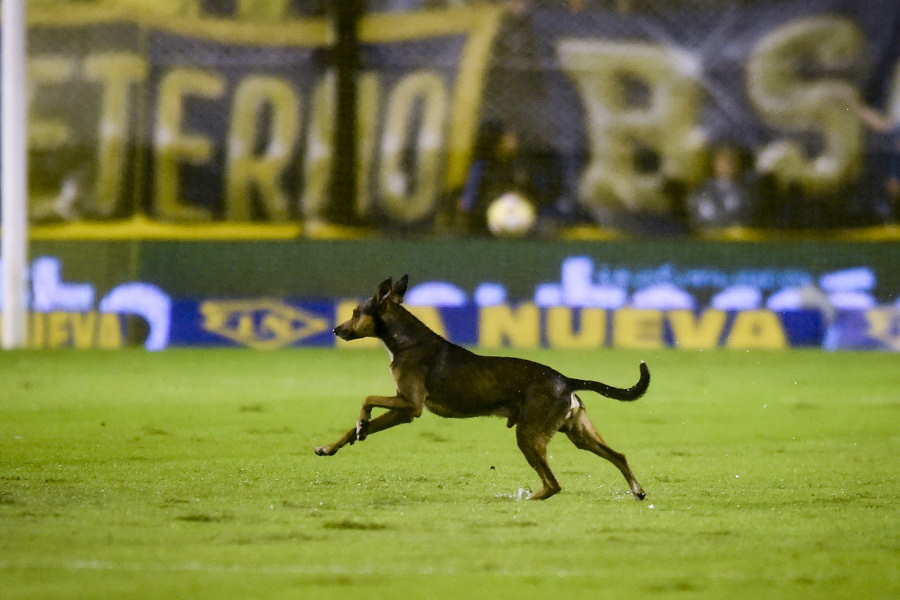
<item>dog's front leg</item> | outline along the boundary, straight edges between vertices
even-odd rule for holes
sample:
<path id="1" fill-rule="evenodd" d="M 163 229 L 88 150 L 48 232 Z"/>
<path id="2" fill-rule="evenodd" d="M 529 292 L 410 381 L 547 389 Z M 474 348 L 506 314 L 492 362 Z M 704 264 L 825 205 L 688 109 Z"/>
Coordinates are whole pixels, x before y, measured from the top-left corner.
<path id="1" fill-rule="evenodd" d="M 367 434 L 373 434 L 397 425 L 411 422 L 415 417 L 414 412 L 403 409 L 393 409 L 367 423 Z M 338 441 L 328 446 L 321 446 L 314 449 L 315 454 L 322 456 L 330 456 L 335 454 L 339 449 L 348 444 L 353 444 L 357 438 L 357 429 L 355 428 L 346 432 Z"/>
<path id="2" fill-rule="evenodd" d="M 336 454 L 339 449 L 348 444 L 353 444 L 356 439 L 356 428 L 350 430 L 343 435 L 337 441 L 330 445 L 314 447 L 314 453 L 320 456 L 330 456 Z"/>
<path id="3" fill-rule="evenodd" d="M 400 395 L 391 397 L 381 396 L 368 396 L 364 401 L 361 407 L 359 419 L 355 429 L 357 441 L 364 441 L 370 432 L 370 426 L 371 412 L 373 408 L 385 408 L 391 410 L 395 409 L 408 411 L 413 408 L 412 404 Z"/>

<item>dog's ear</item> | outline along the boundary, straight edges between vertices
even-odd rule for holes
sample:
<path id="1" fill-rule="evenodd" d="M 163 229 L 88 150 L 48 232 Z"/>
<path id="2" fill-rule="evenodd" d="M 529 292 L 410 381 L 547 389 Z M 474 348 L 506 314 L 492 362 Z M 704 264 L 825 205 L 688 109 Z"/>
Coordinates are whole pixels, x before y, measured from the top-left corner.
<path id="1" fill-rule="evenodd" d="M 388 278 L 381 282 L 375 295 L 376 302 L 380 302 L 384 301 L 391 292 L 392 288 L 392 278 Z"/>
<path id="2" fill-rule="evenodd" d="M 397 303 L 402 303 L 408 284 L 408 275 L 403 275 L 397 282 L 393 284 L 391 291 L 391 299 Z"/>

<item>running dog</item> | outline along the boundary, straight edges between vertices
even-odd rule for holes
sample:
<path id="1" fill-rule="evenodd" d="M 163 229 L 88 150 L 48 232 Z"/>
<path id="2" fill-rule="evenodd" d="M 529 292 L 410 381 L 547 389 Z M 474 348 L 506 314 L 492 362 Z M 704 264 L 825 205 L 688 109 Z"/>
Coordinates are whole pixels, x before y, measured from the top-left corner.
<path id="1" fill-rule="evenodd" d="M 314 448 L 317 455 L 330 456 L 346 445 L 365 440 L 367 436 L 400 424 L 411 422 L 422 414 L 424 407 L 442 417 L 461 418 L 492 415 L 506 417 L 508 427 L 515 426 L 518 446 L 541 480 L 542 486 L 530 499 L 546 499 L 562 490 L 546 459 L 547 443 L 558 430 L 565 433 L 574 444 L 612 462 L 624 476 L 634 497 L 643 500 L 645 492 L 633 475 L 624 455 L 610 448 L 593 426 L 576 391 L 587 390 L 621 401 L 634 401 L 644 394 L 650 382 L 649 370 L 644 362 L 640 362 L 640 378 L 634 386 L 624 389 L 594 381 L 569 378 L 549 367 L 529 360 L 507 357 L 482 356 L 449 342 L 431 330 L 402 306 L 409 278 L 405 275 L 395 283 L 389 278 L 382 282 L 374 295 L 355 308 L 350 319 L 334 328 L 334 334 L 345 341 L 374 336 L 383 342 L 391 357 L 390 369 L 398 387 L 394 396 L 368 396 L 363 403 L 357 424 L 333 444 Z M 371 420 L 372 408 L 387 408 L 386 412 Z"/>

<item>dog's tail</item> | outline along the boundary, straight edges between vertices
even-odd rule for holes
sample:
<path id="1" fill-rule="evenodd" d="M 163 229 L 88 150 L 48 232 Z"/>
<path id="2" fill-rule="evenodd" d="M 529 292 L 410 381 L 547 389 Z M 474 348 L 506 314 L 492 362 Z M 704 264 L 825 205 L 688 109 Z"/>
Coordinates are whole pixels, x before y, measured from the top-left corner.
<path id="1" fill-rule="evenodd" d="M 645 362 L 641 360 L 640 367 L 640 377 L 637 383 L 628 389 L 614 387 L 597 381 L 573 379 L 567 378 L 570 387 L 572 391 L 585 390 L 593 391 L 607 397 L 622 401 L 633 401 L 641 397 L 647 391 L 650 381 L 650 372 Z"/>

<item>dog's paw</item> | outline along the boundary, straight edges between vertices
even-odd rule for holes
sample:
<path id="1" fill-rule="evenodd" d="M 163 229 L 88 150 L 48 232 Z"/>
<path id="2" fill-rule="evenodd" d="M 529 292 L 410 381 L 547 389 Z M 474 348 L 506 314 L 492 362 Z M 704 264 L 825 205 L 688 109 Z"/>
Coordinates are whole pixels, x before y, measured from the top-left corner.
<path id="1" fill-rule="evenodd" d="M 369 422 L 368 420 L 359 420 L 356 425 L 356 440 L 361 441 L 365 440 L 368 434 Z"/>
<path id="2" fill-rule="evenodd" d="M 327 446 L 314 447 L 314 453 L 319 456 L 330 456 L 334 454 L 334 452 L 330 451 Z"/>

